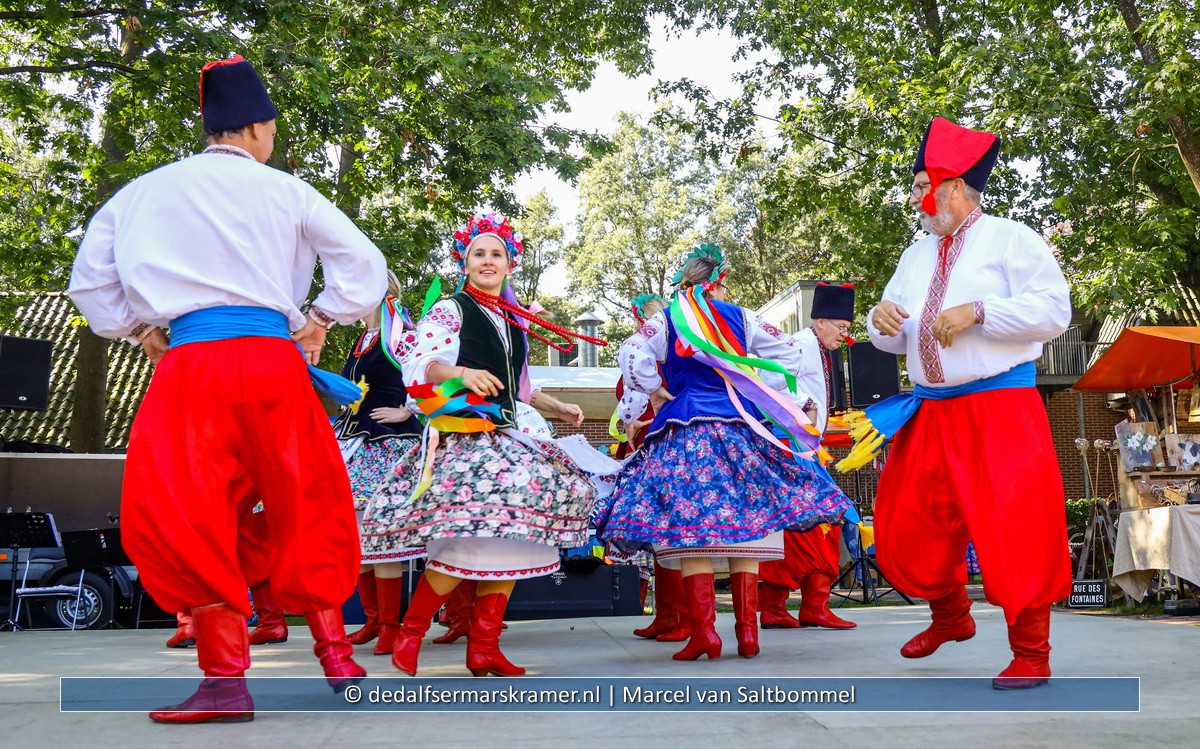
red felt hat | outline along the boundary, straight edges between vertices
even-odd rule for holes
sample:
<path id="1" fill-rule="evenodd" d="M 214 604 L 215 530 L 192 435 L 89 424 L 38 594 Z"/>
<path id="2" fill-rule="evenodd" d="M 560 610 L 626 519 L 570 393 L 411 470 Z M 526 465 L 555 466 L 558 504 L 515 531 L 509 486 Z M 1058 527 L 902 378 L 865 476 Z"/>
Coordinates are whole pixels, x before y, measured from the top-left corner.
<path id="1" fill-rule="evenodd" d="M 921 171 L 927 172 L 930 183 L 929 191 L 922 200 L 921 207 L 927 214 L 935 215 L 937 211 L 934 193 L 944 180 L 962 177 L 967 184 L 982 192 L 998 157 L 1001 139 L 993 133 L 973 130 L 958 125 L 942 117 L 936 117 L 927 128 L 919 148 L 913 167 L 914 175 Z"/>

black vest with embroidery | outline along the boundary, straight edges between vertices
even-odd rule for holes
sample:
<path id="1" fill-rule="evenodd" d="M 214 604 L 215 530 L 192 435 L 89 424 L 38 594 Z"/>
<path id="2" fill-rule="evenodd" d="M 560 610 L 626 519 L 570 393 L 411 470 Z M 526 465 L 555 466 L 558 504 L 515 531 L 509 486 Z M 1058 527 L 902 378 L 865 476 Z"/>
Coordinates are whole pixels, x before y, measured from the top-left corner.
<path id="1" fill-rule="evenodd" d="M 457 304 L 462 315 L 462 327 L 460 333 L 460 344 L 457 366 L 485 370 L 497 377 L 505 387 L 498 395 L 485 398 L 500 408 L 502 419 L 492 419 L 498 427 L 515 427 L 515 402 L 521 374 L 527 355 L 525 339 L 521 331 L 509 323 L 504 324 L 503 335 L 508 337 L 508 352 L 500 337 L 501 333 L 487 314 L 467 292 L 459 292 L 450 298 Z"/>
<path id="2" fill-rule="evenodd" d="M 358 356 L 351 352 L 341 374 L 355 383 L 365 380 L 368 387 L 366 395 L 354 410 L 347 408 L 334 424 L 335 433 L 340 440 L 360 436 L 373 441 L 397 435 L 420 435 L 422 427 L 418 419 L 412 417 L 398 424 L 382 424 L 371 418 L 370 414 L 375 408 L 386 407 L 394 408 L 404 406 L 408 397 L 401 373 L 389 360 L 376 333 L 374 340 L 367 350 Z M 356 350 L 362 346 L 363 335 L 356 342 Z"/>

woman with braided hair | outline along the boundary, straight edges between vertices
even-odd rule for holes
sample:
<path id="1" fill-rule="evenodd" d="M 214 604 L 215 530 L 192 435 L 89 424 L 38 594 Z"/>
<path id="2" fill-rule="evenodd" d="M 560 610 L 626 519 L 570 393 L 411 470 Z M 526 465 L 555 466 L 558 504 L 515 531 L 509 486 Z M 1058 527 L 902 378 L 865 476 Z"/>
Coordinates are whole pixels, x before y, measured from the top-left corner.
<path id="1" fill-rule="evenodd" d="M 524 247 L 506 217 L 475 216 L 455 234 L 454 255 L 465 275 L 457 293 L 432 305 L 417 325 L 416 340 L 402 362 L 405 384 L 427 421 L 424 446 L 414 446 L 403 455 L 370 502 L 364 520 L 364 537 L 387 535 L 399 546 L 427 547 L 427 566 L 395 639 L 392 662 L 401 671 L 415 676 L 421 641 L 438 609 L 463 580 L 479 581 L 467 647 L 467 668 L 475 675 L 519 676 L 525 672 L 505 659 L 498 646 L 504 611 L 516 580 L 550 574 L 559 568 L 559 547 L 580 547 L 588 538 L 589 517 L 599 494 L 592 476 L 614 475 L 620 466 L 596 452 L 579 436 L 554 441 L 521 432 L 516 421 L 519 400 L 577 426 L 584 420 L 580 408 L 529 388 L 527 334 L 564 349 L 533 329 L 534 324 L 565 339 L 576 335 L 521 308 L 506 281 Z"/>
<path id="2" fill-rule="evenodd" d="M 718 247 L 706 244 L 694 250 L 674 280 L 680 286 L 666 311 L 655 314 L 621 348 L 618 359 L 626 384 L 650 397 L 657 407 L 642 448 L 625 464 L 612 497 L 597 514 L 600 537 L 629 543 L 650 542 L 663 566 L 681 567 L 692 636 L 674 660 L 720 657 L 722 642 L 715 630 L 714 561 L 729 564 L 739 654 L 751 658 L 759 652 L 757 625 L 758 561 L 783 558 L 783 529 L 807 529 L 823 522 L 838 522 L 851 503 L 833 482 L 818 472 L 814 461 L 794 459 L 819 451 L 819 435 L 796 405 L 766 383 L 758 373 L 783 376 L 793 390 L 801 355 L 792 339 L 743 308 L 724 302 L 726 262 Z M 771 433 L 771 425 L 782 430 L 796 447 L 791 449 Z"/>

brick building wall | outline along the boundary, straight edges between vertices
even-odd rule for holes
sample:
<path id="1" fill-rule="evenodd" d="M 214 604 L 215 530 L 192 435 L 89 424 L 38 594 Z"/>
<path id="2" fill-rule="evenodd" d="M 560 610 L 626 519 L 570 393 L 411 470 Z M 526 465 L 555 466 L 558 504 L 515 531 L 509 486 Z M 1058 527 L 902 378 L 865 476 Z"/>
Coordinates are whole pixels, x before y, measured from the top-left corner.
<path id="1" fill-rule="evenodd" d="M 609 420 L 588 420 L 584 421 L 581 427 L 577 428 L 556 420 L 551 423 L 558 435 L 563 437 L 581 433 L 592 445 L 611 445 L 613 441 L 609 434 Z"/>

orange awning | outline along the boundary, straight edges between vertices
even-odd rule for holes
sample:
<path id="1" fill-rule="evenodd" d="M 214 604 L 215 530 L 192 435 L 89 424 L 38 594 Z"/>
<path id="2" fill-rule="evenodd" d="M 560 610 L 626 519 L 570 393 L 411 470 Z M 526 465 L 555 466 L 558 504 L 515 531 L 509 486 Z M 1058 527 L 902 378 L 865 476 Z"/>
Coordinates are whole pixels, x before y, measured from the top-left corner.
<path id="1" fill-rule="evenodd" d="M 1140 326 L 1125 328 L 1118 337 L 1074 385 L 1075 389 L 1122 391 L 1159 386 L 1184 379 L 1174 387 L 1181 390 L 1191 387 L 1191 376 L 1200 362 L 1200 327 L 1178 326 Z"/>

